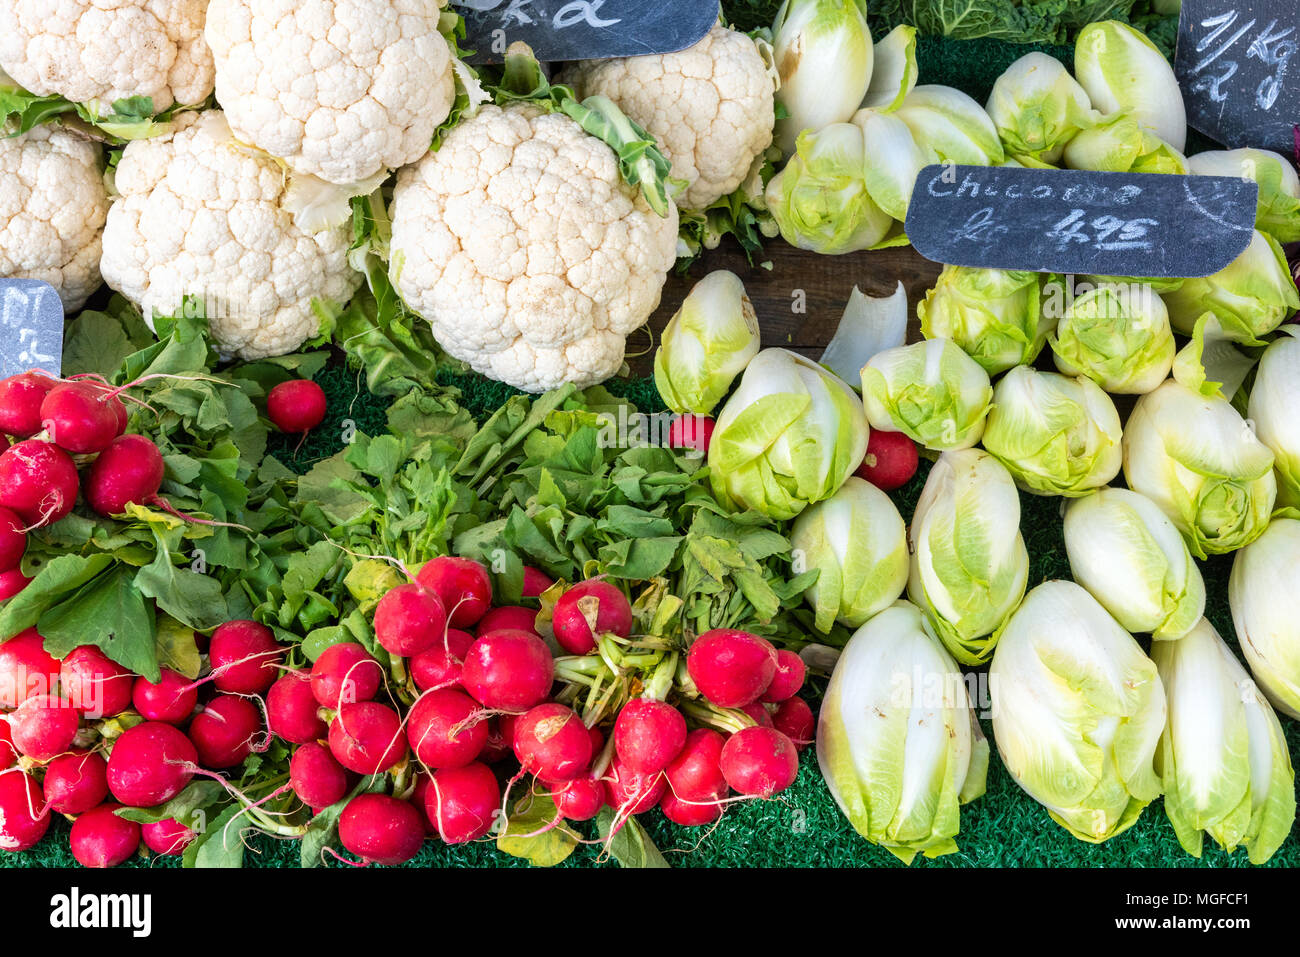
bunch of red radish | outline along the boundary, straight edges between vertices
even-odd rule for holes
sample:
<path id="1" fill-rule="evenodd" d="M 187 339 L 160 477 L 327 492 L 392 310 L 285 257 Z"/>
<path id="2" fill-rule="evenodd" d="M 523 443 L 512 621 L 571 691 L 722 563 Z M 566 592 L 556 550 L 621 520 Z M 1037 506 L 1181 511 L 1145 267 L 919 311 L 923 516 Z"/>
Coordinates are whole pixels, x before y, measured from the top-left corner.
<path id="1" fill-rule="evenodd" d="M 35 370 L 0 380 L 0 433 L 16 440 L 13 444 L 1 437 L 0 466 L 0 601 L 10 597 L 28 583 L 16 569 L 26 548 L 26 532 L 57 522 L 72 512 L 80 491 L 91 509 L 105 518 L 122 514 L 130 504 L 153 506 L 188 519 L 158 495 L 166 471 L 159 446 L 144 435 L 126 434 L 128 412 L 122 398 L 131 386 L 114 387 L 92 377 L 60 381 Z M 268 396 L 268 417 L 284 431 L 306 431 L 324 419 L 324 392 L 313 382 L 299 380 L 278 384 Z"/>
<path id="2" fill-rule="evenodd" d="M 0 716 L 0 850 L 25 851 L 44 837 L 53 812 L 73 819 L 69 844 L 75 860 L 88 867 L 113 867 L 135 855 L 141 843 L 157 854 L 179 854 L 196 837 L 192 823 L 168 819 L 141 825 L 115 814 L 120 807 L 153 808 L 173 799 L 197 775 L 220 778 L 218 772 L 234 768 L 269 743 L 260 700 L 281 673 L 285 649 L 278 645 L 269 629 L 252 621 L 233 621 L 213 630 L 207 654 L 211 670 L 205 678 L 193 682 L 165 668 L 156 684 L 110 660 L 98 647 L 83 645 L 59 661 L 44 650 L 44 639 L 33 628 L 0 645 L 0 710 L 9 710 Z"/>
<path id="3" fill-rule="evenodd" d="M 719 819 L 733 789 L 746 797 L 769 798 L 795 781 L 798 748 L 812 742 L 813 713 L 796 695 L 805 678 L 801 659 L 743 631 L 713 631 L 699 637 L 686 660 L 697 691 L 719 706 L 744 710 L 743 728 L 728 736 L 707 726 L 689 730 L 685 715 L 670 703 L 644 696 L 627 701 L 614 719 L 611 739 L 567 705 L 553 701 L 556 662 L 537 628 L 537 611 L 517 606 L 492 608 L 491 580 L 482 565 L 464 558 L 438 557 L 424 565 L 414 581 L 395 587 L 380 600 L 374 619 L 376 639 L 390 655 L 404 659 L 418 696 L 403 718 L 398 707 L 378 701 L 384 669 L 358 645 L 339 644 L 319 655 L 307 680 L 286 675 L 271 691 L 271 729 L 300 745 L 291 762 L 291 784 L 302 801 L 318 809 L 344 798 L 360 776 L 418 768 L 414 779 L 392 796 L 367 792 L 352 799 L 341 814 L 339 833 L 344 848 L 366 862 L 397 865 L 414 857 L 428 832 L 453 845 L 485 837 L 509 811 L 509 789 L 521 776 L 532 776 L 558 808 L 554 823 L 588 820 L 609 805 L 617 823 L 658 806 L 671 821 L 691 827 Z M 594 579 L 570 587 L 555 604 L 552 621 L 555 642 L 572 656 L 589 654 L 601 633 L 627 637 L 633 625 L 631 605 L 617 586 Z M 276 698 L 299 700 L 304 720 L 291 728 L 278 722 Z M 504 784 L 491 767 L 512 754 L 521 770 Z M 552 582 L 530 569 L 523 594 L 536 598 Z M 312 723 L 313 705 L 323 706 L 328 728 Z"/>
<path id="4" fill-rule="evenodd" d="M 613 721 L 610 737 L 555 700 L 555 659 L 537 629 L 537 610 L 520 606 L 494 607 L 487 570 L 474 561 L 440 556 L 381 598 L 374 615 L 376 639 L 393 659 L 402 659 L 415 695 L 407 707 L 391 693 L 388 670 L 358 643 L 326 647 L 308 670 L 291 670 L 270 629 L 250 621 L 232 621 L 214 630 L 207 648 L 208 672 L 196 682 L 164 668 L 157 684 L 133 674 L 90 645 L 77 649 L 60 662 L 45 651 L 43 638 L 32 629 L 0 645 L 0 727 L 0 850 L 25 851 L 45 836 L 53 812 L 72 818 L 72 855 L 85 866 L 116 866 L 146 847 L 158 854 L 178 854 L 196 837 L 190 821 L 167 820 L 141 825 L 116 815 L 118 807 L 161 807 L 198 776 L 220 778 L 277 736 L 294 745 L 287 784 L 256 801 L 225 783 L 255 826 L 264 821 L 258 806 L 290 790 L 313 813 L 346 799 L 365 778 L 373 785 L 347 802 L 338 823 L 341 844 L 366 863 L 397 864 L 412 859 L 430 834 L 450 845 L 484 838 L 508 811 L 509 787 L 528 774 L 554 799 L 559 822 L 591 819 L 607 804 L 620 821 L 658 806 L 671 821 L 692 827 L 718 820 L 733 790 L 747 797 L 770 797 L 793 783 L 799 748 L 812 741 L 812 713 L 795 694 L 804 678 L 800 659 L 744 632 L 716 631 L 700 636 L 686 657 L 693 693 L 750 716 L 734 734 L 689 725 L 678 707 L 643 695 L 626 702 Z M 569 588 L 553 608 L 554 640 L 570 654 L 588 654 L 601 634 L 626 635 L 632 628 L 631 608 L 622 592 L 607 581 L 593 580 Z M 525 578 L 525 597 L 536 598 L 553 583 L 531 569 Z M 511 756 L 520 769 L 492 769 Z"/>

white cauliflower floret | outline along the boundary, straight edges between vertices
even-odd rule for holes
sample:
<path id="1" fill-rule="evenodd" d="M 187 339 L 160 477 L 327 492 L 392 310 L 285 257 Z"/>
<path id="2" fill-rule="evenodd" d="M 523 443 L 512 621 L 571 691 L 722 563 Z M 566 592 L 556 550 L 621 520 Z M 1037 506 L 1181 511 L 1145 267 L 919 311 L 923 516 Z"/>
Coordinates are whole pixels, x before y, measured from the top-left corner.
<path id="1" fill-rule="evenodd" d="M 38 127 L 16 138 L 0 138 L 0 277 L 44 280 L 54 287 L 69 312 L 79 309 L 100 283 L 99 266 L 102 234 L 109 203 L 100 167 L 100 147 L 68 131 L 50 127 Z"/>
<path id="2" fill-rule="evenodd" d="M 455 95 L 451 48 L 438 30 L 440 10 L 437 0 L 212 0 L 205 31 L 216 61 L 218 99 L 238 137 L 284 160 L 293 169 L 339 185 L 352 184 L 415 161 L 430 148 L 434 132 L 450 113 Z"/>
<path id="3" fill-rule="evenodd" d="M 213 61 L 202 34 L 207 0 L 0 0 L 0 65 L 22 88 L 41 96 L 57 94 L 73 102 L 101 101 L 104 113 L 118 99 L 139 96 L 151 96 L 156 113 L 177 104 L 201 104 L 213 91 Z"/>
<path id="4" fill-rule="evenodd" d="M 580 99 L 593 95 L 605 95 L 655 138 L 672 165 L 672 176 L 688 184 L 677 204 L 684 210 L 702 210 L 738 189 L 761 154 L 772 144 L 775 119 L 775 80 L 756 43 L 747 36 L 717 24 L 699 43 L 681 52 L 579 63 L 561 79 L 573 85 Z"/>
<path id="5" fill-rule="evenodd" d="M 582 388 L 604 380 L 620 369 L 627 335 L 643 324 L 658 304 L 667 272 L 674 265 L 678 216 L 672 203 L 665 218 L 654 213 L 642 195 L 622 181 L 615 152 L 562 114 L 547 114 L 535 106 L 515 105 L 504 108 L 488 106 L 450 132 L 439 150 L 400 172 L 393 200 L 392 267 L 394 282 L 407 303 L 430 321 L 435 338 L 449 353 L 484 374 L 526 391 L 540 392 L 571 382 Z"/>
<path id="6" fill-rule="evenodd" d="M 221 111 L 182 115 L 173 134 L 128 144 L 118 165 L 115 182 L 121 197 L 109 209 L 101 268 L 105 281 L 140 306 L 148 321 L 154 314 L 175 315 L 187 294 L 203 301 L 215 342 L 223 353 L 249 359 L 290 353 L 318 331 L 320 322 L 312 309 L 312 298 L 346 303 L 363 278 L 348 265 L 349 229 L 345 226 L 309 234 L 300 229 L 282 205 L 286 187 L 284 171 L 269 157 L 236 143 Z"/>

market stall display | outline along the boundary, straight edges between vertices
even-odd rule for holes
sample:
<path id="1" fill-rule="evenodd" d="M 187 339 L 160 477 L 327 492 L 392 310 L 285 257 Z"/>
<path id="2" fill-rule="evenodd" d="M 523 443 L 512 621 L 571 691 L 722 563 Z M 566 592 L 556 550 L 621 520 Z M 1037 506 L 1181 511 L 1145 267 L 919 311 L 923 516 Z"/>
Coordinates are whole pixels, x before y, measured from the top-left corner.
<path id="1" fill-rule="evenodd" d="M 40 360 L 5 343 L 0 409 L 0 851 L 0 864 L 156 865 L 739 864 L 738 848 L 769 842 L 774 863 L 1182 863 L 1192 858 L 1294 864 L 1297 620 L 1297 442 L 1286 409 L 1300 382 L 1300 295 L 1286 245 L 1300 237 L 1300 181 L 1293 158 L 1243 141 L 1211 146 L 1189 129 L 1170 42 L 1178 21 L 1145 1 L 1027 19 L 1027 5 L 988 4 L 980 18 L 949 24 L 940 4 L 815 0 L 722 4 L 722 20 L 685 48 L 551 66 L 517 41 L 473 63 L 457 6 L 428 0 L 391 24 L 366 0 L 334 4 L 328 24 L 291 10 L 212 0 L 205 19 L 216 93 L 118 75 L 110 104 L 74 86 L 21 88 L 32 44 L 0 46 L 0 110 L 25 204 L 42 185 L 29 163 L 106 169 L 79 247 L 62 196 L 0 235 L 1 278 L 50 280 L 70 310 L 61 352 Z M 1088 242 L 1122 247 L 1147 235 L 1131 203 L 1144 173 L 1222 206 L 1219 261 L 1182 249 L 1180 276 L 1090 276 L 1070 223 L 1042 223 L 1068 271 L 927 262 L 909 247 L 908 226 L 923 172 L 998 167 L 1050 184 L 1113 176 Z M 249 51 L 270 38 L 302 55 L 295 69 Z M 35 0 L 0 0 L 0 15 L 30 25 Z M 14 287 L 6 321 L 21 326 L 29 287 Z M 336 57 L 338 36 L 374 30 Z"/>

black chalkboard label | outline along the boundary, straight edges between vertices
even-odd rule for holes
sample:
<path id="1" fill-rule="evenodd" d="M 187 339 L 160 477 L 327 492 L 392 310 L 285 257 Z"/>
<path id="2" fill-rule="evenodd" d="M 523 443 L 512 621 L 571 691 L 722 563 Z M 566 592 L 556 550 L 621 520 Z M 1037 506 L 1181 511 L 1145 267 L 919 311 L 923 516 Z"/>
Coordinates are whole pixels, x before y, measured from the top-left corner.
<path id="1" fill-rule="evenodd" d="M 463 46 L 475 52 L 469 61 L 474 64 L 501 63 L 509 44 L 519 41 L 527 43 L 541 62 L 607 58 L 676 52 L 688 48 L 703 38 L 718 19 L 718 3 L 707 0 L 482 0 L 453 0 L 453 4 L 466 20 L 467 36 Z"/>
<path id="2" fill-rule="evenodd" d="M 952 265 L 1042 272 L 1163 278 L 1208 276 L 1227 266 L 1246 249 L 1253 236 L 1258 188 L 1254 182 L 1236 178 L 932 165 L 923 170 L 916 183 L 905 227 L 913 246 L 929 260 Z"/>
<path id="3" fill-rule="evenodd" d="M 44 281 L 24 279 L 0 279 L 0 378 L 37 368 L 59 376 L 61 363 L 64 316 L 63 306 L 54 288 Z"/>
<path id="4" fill-rule="evenodd" d="M 1229 148 L 1252 147 L 1271 149 L 1291 157 L 1297 148 L 1296 131 L 1300 118 L 1300 0 L 1183 0 L 1175 67 L 1184 95 L 1189 125 Z"/>

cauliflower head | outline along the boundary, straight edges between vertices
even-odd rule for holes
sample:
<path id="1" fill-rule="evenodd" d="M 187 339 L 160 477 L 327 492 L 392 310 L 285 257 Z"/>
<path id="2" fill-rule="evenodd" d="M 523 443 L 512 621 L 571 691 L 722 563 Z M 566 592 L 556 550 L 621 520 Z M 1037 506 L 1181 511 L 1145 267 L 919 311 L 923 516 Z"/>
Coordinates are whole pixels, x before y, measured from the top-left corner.
<path id="1" fill-rule="evenodd" d="M 293 169 L 339 185 L 358 183 L 383 171 L 408 165 L 429 150 L 436 128 L 448 117 L 455 98 L 452 50 L 439 31 L 440 7 L 437 0 L 212 0 L 205 34 L 215 56 L 217 97 L 238 137 L 284 160 Z"/>
<path id="2" fill-rule="evenodd" d="M 534 393 L 572 382 L 582 388 L 603 381 L 620 369 L 627 335 L 644 323 L 658 304 L 668 270 L 674 265 L 679 222 L 675 205 L 664 218 L 654 213 L 640 192 L 622 182 L 615 152 L 566 116 L 519 103 L 505 107 L 487 106 L 449 132 L 439 150 L 400 172 L 393 199 L 391 273 L 402 298 L 431 323 L 434 336 L 449 353 L 485 375 Z"/>
<path id="3" fill-rule="evenodd" d="M 681 209 L 702 210 L 735 191 L 745 180 L 757 160 L 772 143 L 775 120 L 775 80 L 757 44 L 750 37 L 717 24 L 699 43 L 681 52 L 579 63 L 563 76 L 581 99 L 600 94 L 615 102 L 625 114 L 653 135 L 672 164 L 672 177 L 686 181 L 687 187 L 677 200 Z"/>
<path id="4" fill-rule="evenodd" d="M 96 100 L 106 104 L 132 96 L 151 96 L 155 112 L 162 112 L 177 103 L 191 105 L 202 103 L 212 92 L 214 83 L 213 60 L 202 34 L 208 0 L 0 0 L 0 67 L 25 89 L 40 96 L 59 95 L 77 104 Z"/>
<path id="5" fill-rule="evenodd" d="M 116 186 L 120 195 L 108 212 L 101 269 L 106 282 L 137 304 L 150 322 L 155 312 L 169 316 L 179 311 L 187 294 L 203 301 L 214 341 L 223 354 L 252 359 L 289 353 L 318 332 L 320 320 L 311 307 L 313 298 L 345 303 L 356 291 L 363 277 L 348 265 L 349 229 L 341 227 L 310 234 L 300 229 L 282 205 L 287 188 L 285 173 L 273 159 L 236 142 L 220 110 L 181 116 L 172 134 L 127 145 L 116 171 Z"/>
<path id="6" fill-rule="evenodd" d="M 68 312 L 79 309 L 100 283 L 99 264 L 102 234 L 109 205 L 100 167 L 100 147 L 67 130 L 51 127 L 38 127 L 16 138 L 0 138 L 0 277 L 36 279 L 52 284 Z"/>

